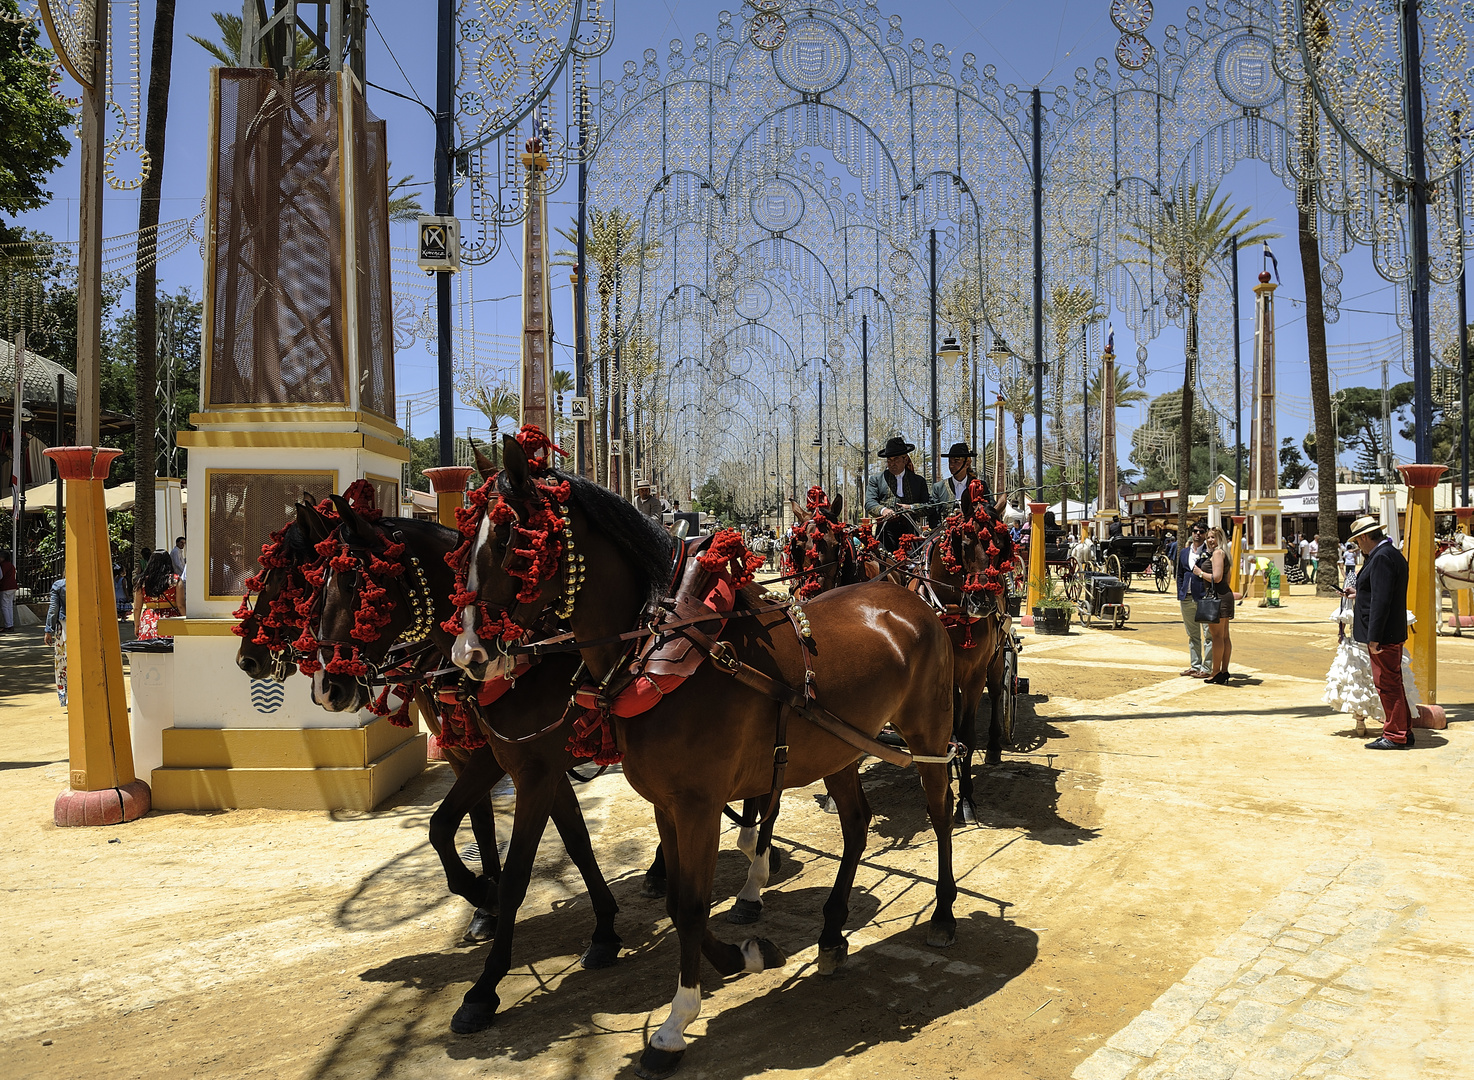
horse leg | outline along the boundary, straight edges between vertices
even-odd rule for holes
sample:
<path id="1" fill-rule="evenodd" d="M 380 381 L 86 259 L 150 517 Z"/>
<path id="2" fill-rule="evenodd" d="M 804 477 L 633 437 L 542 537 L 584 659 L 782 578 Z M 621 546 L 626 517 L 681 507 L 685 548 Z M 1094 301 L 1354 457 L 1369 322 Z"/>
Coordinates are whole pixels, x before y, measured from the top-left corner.
<path id="1" fill-rule="evenodd" d="M 663 843 L 658 845 L 652 862 L 645 874 L 644 882 L 642 886 L 641 895 L 647 898 L 664 898 L 667 894 L 667 886 L 668 878 L 664 847 Z"/>
<path id="2" fill-rule="evenodd" d="M 463 761 L 461 771 L 450 791 L 431 817 L 429 839 L 441 860 L 450 891 L 478 907 L 477 922 L 485 910 L 489 919 L 495 919 L 495 881 L 488 875 L 476 876 L 465 864 L 456 848 L 456 835 L 460 825 L 467 815 L 490 810 L 487 793 L 506 774 L 488 747 L 483 747 Z"/>
<path id="3" fill-rule="evenodd" d="M 916 766 L 927 798 L 928 812 L 938 843 L 938 864 L 936 894 L 936 909 L 930 921 L 927 938 L 927 944 L 936 947 L 948 947 L 956 941 L 956 920 L 952 910 L 957 891 L 953 870 L 952 839 L 951 789 L 946 765 L 937 763 L 918 763 Z"/>
<path id="4" fill-rule="evenodd" d="M 997 765 L 1002 763 L 1003 713 L 1003 684 L 1006 671 L 1006 656 L 1004 650 L 1000 649 L 991 662 L 988 669 L 986 687 L 989 709 L 989 720 L 987 744 L 985 755 L 985 765 Z"/>
<path id="5" fill-rule="evenodd" d="M 782 965 L 787 959 L 770 941 L 751 938 L 740 947 L 718 941 L 708 928 L 709 910 L 719 838 L 720 806 L 693 804 L 683 805 L 675 821 L 656 816 L 672 873 L 668 901 L 680 940 L 681 958 L 678 986 L 668 1017 L 652 1037 L 635 1070 L 644 1080 L 659 1080 L 674 1074 L 686 1049 L 685 1030 L 700 1012 L 700 964 L 703 954 L 723 976 Z"/>
<path id="6" fill-rule="evenodd" d="M 955 824 L 975 823 L 976 819 L 973 797 L 972 759 L 977 740 L 975 719 L 976 703 L 970 709 L 966 694 L 962 688 L 953 688 L 953 739 L 963 747 L 956 760 L 958 765 L 958 795 L 955 808 Z"/>
<path id="7" fill-rule="evenodd" d="M 521 776 L 508 854 L 498 890 L 498 913 L 495 937 L 482 974 L 467 992 L 451 1023 L 452 1031 L 458 1034 L 470 1034 L 493 1026 L 499 1002 L 496 987 L 509 970 L 515 917 L 529 885 L 534 858 L 557 793 L 557 780 L 568 781 L 561 773 L 536 775 Z"/>
<path id="8" fill-rule="evenodd" d="M 758 921 L 763 907 L 761 894 L 771 875 L 781 863 L 778 853 L 770 844 L 777 815 L 777 809 L 758 825 L 739 829 L 737 847 L 750 859 L 749 876 L 727 916 L 727 921 L 736 924 L 748 924 Z M 766 816 L 770 799 L 781 797 L 778 793 L 771 793 L 766 798 L 745 800 L 742 819 L 749 820 L 755 815 Z"/>
<path id="9" fill-rule="evenodd" d="M 858 761 L 840 772 L 825 778 L 825 785 L 838 808 L 843 839 L 843 849 L 838 873 L 829 898 L 823 907 L 824 923 L 818 942 L 819 948 L 817 969 L 820 974 L 832 976 L 844 962 L 848 948 L 843 932 L 850 913 L 848 903 L 859 861 L 864 851 L 872 813 L 858 776 Z"/>
<path id="10" fill-rule="evenodd" d="M 585 820 L 576 796 L 566 774 L 561 774 L 551 809 L 553 821 L 571 859 L 580 872 L 596 917 L 596 922 L 590 947 L 579 959 L 585 969 L 607 968 L 617 961 L 622 940 L 614 930 L 614 918 L 620 909 L 595 859 Z"/>

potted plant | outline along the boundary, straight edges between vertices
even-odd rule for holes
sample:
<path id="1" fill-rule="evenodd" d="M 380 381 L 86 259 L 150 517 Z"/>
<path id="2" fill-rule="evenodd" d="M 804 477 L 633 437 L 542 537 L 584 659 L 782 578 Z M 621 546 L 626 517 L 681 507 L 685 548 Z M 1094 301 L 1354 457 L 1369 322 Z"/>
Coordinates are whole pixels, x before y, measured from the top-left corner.
<path id="1" fill-rule="evenodd" d="M 1046 573 L 1041 579 L 1035 579 L 1033 586 L 1038 599 L 1032 610 L 1035 634 L 1060 635 L 1068 634 L 1074 606 L 1056 579 Z"/>

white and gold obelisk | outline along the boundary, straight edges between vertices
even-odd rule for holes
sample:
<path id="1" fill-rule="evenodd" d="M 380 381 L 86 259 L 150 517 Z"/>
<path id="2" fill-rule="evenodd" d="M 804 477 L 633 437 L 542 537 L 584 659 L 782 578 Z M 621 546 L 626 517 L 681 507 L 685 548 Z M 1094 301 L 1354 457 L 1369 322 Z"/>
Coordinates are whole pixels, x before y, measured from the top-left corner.
<path id="1" fill-rule="evenodd" d="M 1096 512 L 1097 538 L 1103 540 L 1107 538 L 1111 522 L 1119 518 L 1119 501 L 1116 448 L 1115 355 L 1113 351 L 1113 330 L 1108 339 L 1102 359 L 1101 451 L 1098 465 L 1097 508 Z"/>
<path id="2" fill-rule="evenodd" d="M 1250 453 L 1250 473 L 1245 512 L 1248 518 L 1246 531 L 1250 557 L 1267 558 L 1283 567 L 1283 542 L 1279 532 L 1282 504 L 1279 497 L 1277 433 L 1275 411 L 1275 322 L 1273 297 L 1276 287 L 1267 271 L 1261 273 L 1256 288 L 1256 321 L 1254 347 L 1254 383 Z"/>
<path id="3" fill-rule="evenodd" d="M 552 325 L 547 260 L 546 176 L 549 164 L 541 139 L 535 136 L 527 141 L 526 150 L 519 158 L 527 171 L 527 212 L 524 225 L 524 327 L 522 335 L 520 397 L 522 424 L 535 424 L 556 442 L 551 384 Z"/>

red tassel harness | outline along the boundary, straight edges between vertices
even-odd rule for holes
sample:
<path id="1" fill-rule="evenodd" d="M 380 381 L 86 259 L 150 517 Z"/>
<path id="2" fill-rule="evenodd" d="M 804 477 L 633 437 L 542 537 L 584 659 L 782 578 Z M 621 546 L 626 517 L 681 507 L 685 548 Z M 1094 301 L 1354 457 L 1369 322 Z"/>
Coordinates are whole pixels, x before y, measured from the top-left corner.
<path id="1" fill-rule="evenodd" d="M 985 494 L 982 482 L 974 478 L 969 485 L 973 513 L 967 518 L 960 509 L 949 516 L 939 543 L 942 562 L 949 572 L 963 579 L 959 589 L 964 596 L 986 591 L 1000 597 L 1005 589 L 1005 577 L 1014 567 L 1012 538 L 1006 525 L 987 512 Z M 967 573 L 957 552 L 963 541 L 984 545 L 989 564 L 982 573 Z M 971 625 L 973 619 L 958 614 L 943 616 L 942 620 L 947 626 L 962 625 L 964 630 L 963 648 L 972 648 Z"/>

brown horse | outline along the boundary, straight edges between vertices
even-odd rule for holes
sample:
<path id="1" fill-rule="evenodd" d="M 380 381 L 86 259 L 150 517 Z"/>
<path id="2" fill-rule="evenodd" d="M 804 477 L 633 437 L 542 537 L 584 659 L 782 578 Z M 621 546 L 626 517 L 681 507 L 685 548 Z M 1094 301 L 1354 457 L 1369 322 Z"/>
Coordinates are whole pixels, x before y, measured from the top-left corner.
<path id="1" fill-rule="evenodd" d="M 237 615 L 242 618 L 237 632 L 241 638 L 236 663 L 252 679 L 270 678 L 282 683 L 297 671 L 294 645 L 305 622 L 296 609 L 296 601 L 312 591 L 303 574 L 304 569 L 322 560 L 313 545 L 326 538 L 337 523 L 316 511 L 310 495 L 295 506 L 295 516 L 278 534 L 274 544 L 268 544 L 262 555 L 267 564 L 250 583 L 255 594 L 254 603 L 249 593 Z M 494 812 L 488 792 L 500 778 L 500 774 L 485 784 L 485 793 L 464 809 L 476 840 L 484 879 L 496 884 L 501 873 Z M 497 919 L 495 888 L 486 904 L 468 896 L 477 907 L 463 937 L 468 941 L 478 942 L 492 939 Z M 444 756 L 458 778 L 471 766 L 472 753 L 459 747 L 445 746 Z M 420 710 L 434 735 L 441 736 L 438 720 L 432 707 Z"/>
<path id="2" fill-rule="evenodd" d="M 606 967 L 617 962 L 621 940 L 613 928 L 618 906 L 599 868 L 568 772 L 575 763 L 561 724 L 579 662 L 569 655 L 534 663 L 493 703 L 483 706 L 471 702 L 491 740 L 472 751 L 462 772 L 431 820 L 430 841 L 441 859 L 451 891 L 476 904 L 496 903 L 496 932 L 482 979 L 494 988 L 510 969 L 515 918 L 529 885 L 538 844 L 550 816 L 583 879 L 596 917 L 591 946 L 580 959 L 586 969 Z M 340 520 L 337 538 L 343 546 L 342 559 L 332 559 L 323 588 L 318 636 L 321 657 L 342 655 L 328 644 L 356 642 L 358 659 L 367 667 L 382 667 L 390 644 L 427 629 L 436 667 L 446 666 L 454 639 L 439 625 L 456 614 L 451 599 L 455 583 L 444 558 L 460 544 L 459 534 L 437 524 L 396 518 L 368 521 L 335 496 Z M 511 839 L 499 882 L 475 877 L 462 861 L 454 843 L 457 828 L 467 813 L 485 800 L 491 786 L 510 773 L 517 791 Z M 357 709 L 366 704 L 368 691 L 358 676 L 323 669 L 314 675 L 315 696 L 326 709 Z M 399 594 L 378 605 L 379 618 L 365 617 L 363 600 L 376 585 Z M 376 638 L 363 641 L 362 627 L 381 619 Z M 427 602 L 432 610 L 431 621 L 414 618 Z M 383 570 L 390 557 L 402 568 L 397 575 Z M 423 590 L 417 606 L 414 591 Z"/>
<path id="3" fill-rule="evenodd" d="M 768 795 L 775 787 L 805 786 L 823 778 L 840 811 L 844 851 L 819 936 L 820 971 L 834 971 L 848 950 L 843 933 L 854 874 L 865 843 L 871 813 L 858 780 L 858 749 L 752 685 L 753 673 L 795 688 L 813 687 L 816 704 L 870 737 L 892 722 L 914 750 L 938 847 L 936 902 L 926 940 L 939 948 L 955 941 L 951 793 L 947 775 L 952 649 L 942 626 L 921 599 L 892 583 L 877 581 L 822 595 L 806 608 L 807 641 L 801 641 L 784 611 L 764 610 L 759 590 L 745 589 L 721 636 L 721 656 L 745 676 L 740 682 L 713 659 L 650 710 L 615 727 L 625 777 L 652 804 L 671 875 L 666 905 L 680 937 L 680 978 L 669 1016 L 652 1038 L 638 1066 L 643 1077 L 663 1077 L 674 1072 L 686 1047 L 684 1031 L 699 1012 L 701 955 L 723 975 L 781 965 L 787 958 L 769 941 L 751 938 L 740 946 L 720 942 L 707 926 L 722 810 L 725 803 Z M 631 629 L 669 584 L 673 541 L 623 499 L 585 480 L 546 470 L 535 479 L 521 443 L 506 437 L 504 472 L 478 492 L 482 508 L 469 544 L 466 582 L 474 598 L 464 609 L 454 659 L 469 671 L 494 672 L 509 662 L 510 642 L 556 604 L 584 648 L 580 651 L 594 680 L 602 685 L 627 656 L 625 644 L 610 638 Z M 487 1026 L 495 1016 L 495 992 L 478 980 L 456 1014 L 456 1030 Z M 786 771 L 779 780 L 774 759 L 786 744 Z"/>

